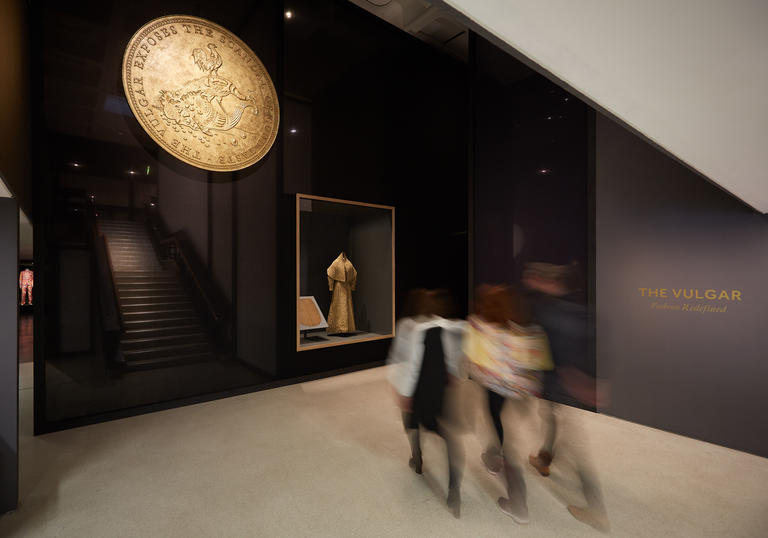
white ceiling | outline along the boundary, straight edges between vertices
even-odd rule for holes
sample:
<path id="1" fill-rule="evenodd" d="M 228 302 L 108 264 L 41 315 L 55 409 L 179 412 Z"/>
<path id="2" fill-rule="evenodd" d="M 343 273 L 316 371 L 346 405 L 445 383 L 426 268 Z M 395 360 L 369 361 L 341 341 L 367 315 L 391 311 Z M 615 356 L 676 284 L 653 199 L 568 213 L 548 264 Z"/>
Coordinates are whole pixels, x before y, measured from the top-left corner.
<path id="1" fill-rule="evenodd" d="M 457 20 L 452 10 L 442 8 L 426 0 L 349 0 L 349 1 L 438 49 L 459 59 L 466 61 L 467 53 L 468 34 L 466 26 Z"/>
<path id="2" fill-rule="evenodd" d="M 544 69 L 597 106 L 617 118 L 701 174 L 761 212 L 768 212 L 768 0 L 579 0 L 436 0 L 461 12 L 475 29 L 484 29 Z"/>
<path id="3" fill-rule="evenodd" d="M 5 184 L 1 176 L 0 177 L 0 197 L 4 198 L 8 198 L 13 197 L 10 191 Z"/>

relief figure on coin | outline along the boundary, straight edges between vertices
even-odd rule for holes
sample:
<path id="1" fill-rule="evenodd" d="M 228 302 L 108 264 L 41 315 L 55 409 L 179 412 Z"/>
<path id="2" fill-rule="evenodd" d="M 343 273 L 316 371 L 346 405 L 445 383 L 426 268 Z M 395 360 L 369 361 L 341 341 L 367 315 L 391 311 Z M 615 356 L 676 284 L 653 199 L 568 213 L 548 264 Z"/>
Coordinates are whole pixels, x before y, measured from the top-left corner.
<path id="1" fill-rule="evenodd" d="M 224 62 L 214 43 L 207 43 L 207 50 L 196 48 L 192 50 L 189 59 L 204 75 L 189 81 L 176 89 L 160 89 L 157 104 L 153 107 L 159 110 L 166 124 L 175 131 L 190 135 L 197 139 L 207 147 L 215 140 L 217 144 L 238 145 L 238 141 L 231 132 L 228 137 L 215 137 L 217 133 L 237 131 L 241 139 L 245 140 L 249 135 L 257 133 L 240 125 L 246 110 L 255 116 L 259 111 L 252 91 L 248 91 L 246 96 L 238 87 L 235 82 L 218 73 Z"/>

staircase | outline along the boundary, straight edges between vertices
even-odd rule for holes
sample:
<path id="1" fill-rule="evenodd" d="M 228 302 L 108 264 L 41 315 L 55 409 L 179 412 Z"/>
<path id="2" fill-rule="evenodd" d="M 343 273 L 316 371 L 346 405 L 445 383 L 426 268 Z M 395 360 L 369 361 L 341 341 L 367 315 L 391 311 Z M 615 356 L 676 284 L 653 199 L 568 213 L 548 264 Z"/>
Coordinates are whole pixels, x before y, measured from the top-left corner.
<path id="1" fill-rule="evenodd" d="M 181 283 L 175 270 L 164 269 L 159 261 L 145 226 L 131 221 L 98 220 L 99 231 L 105 236 L 112 264 L 117 295 L 124 328 L 120 341 L 120 346 L 126 367 L 130 369 L 140 369 L 217 359 L 210 338 L 203 326 L 190 297 Z"/>

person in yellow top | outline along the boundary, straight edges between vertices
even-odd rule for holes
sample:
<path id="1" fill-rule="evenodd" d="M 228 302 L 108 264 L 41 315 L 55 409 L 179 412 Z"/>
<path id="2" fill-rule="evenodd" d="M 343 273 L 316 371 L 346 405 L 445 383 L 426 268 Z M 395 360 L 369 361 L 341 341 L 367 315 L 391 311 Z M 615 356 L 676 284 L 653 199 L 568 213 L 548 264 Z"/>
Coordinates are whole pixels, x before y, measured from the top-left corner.
<path id="1" fill-rule="evenodd" d="M 522 468 L 511 455 L 504 453 L 504 440 L 505 434 L 501 419 L 502 410 L 507 401 L 511 405 L 524 405 L 531 396 L 537 396 L 541 393 L 543 371 L 553 367 L 546 335 L 541 328 L 533 324 L 530 311 L 521 294 L 507 286 L 480 285 L 476 291 L 474 312 L 468 319 L 467 329 L 462 346 L 468 361 L 469 376 L 486 389 L 490 414 L 499 444 L 492 443 L 481 456 L 488 472 L 495 475 L 503 472 L 507 485 L 507 497 L 502 497 L 497 500 L 498 507 L 518 523 L 528 523 L 529 517 Z"/>

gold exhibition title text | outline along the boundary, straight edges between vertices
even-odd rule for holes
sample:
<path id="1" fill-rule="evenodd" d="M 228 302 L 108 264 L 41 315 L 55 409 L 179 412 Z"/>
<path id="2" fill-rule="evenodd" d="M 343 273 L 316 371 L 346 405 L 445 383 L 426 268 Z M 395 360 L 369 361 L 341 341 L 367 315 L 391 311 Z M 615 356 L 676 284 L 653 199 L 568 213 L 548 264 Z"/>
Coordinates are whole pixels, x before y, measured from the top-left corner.
<path id="1" fill-rule="evenodd" d="M 659 298 L 670 298 L 704 300 L 715 300 L 742 301 L 742 291 L 733 289 L 729 290 L 707 289 L 703 290 L 697 289 L 693 289 L 673 288 L 669 289 L 665 288 L 641 288 L 638 289 L 642 297 Z"/>

